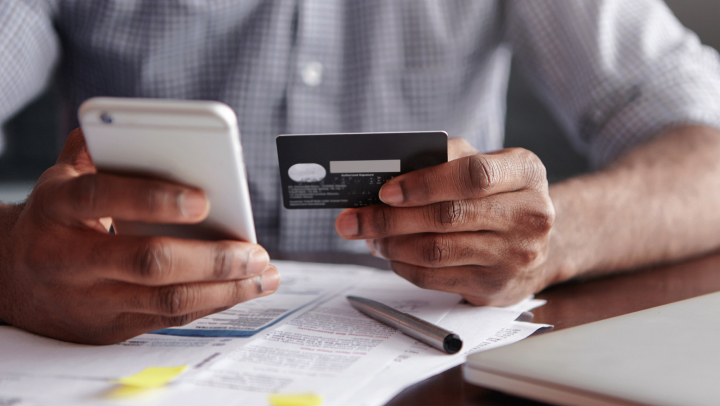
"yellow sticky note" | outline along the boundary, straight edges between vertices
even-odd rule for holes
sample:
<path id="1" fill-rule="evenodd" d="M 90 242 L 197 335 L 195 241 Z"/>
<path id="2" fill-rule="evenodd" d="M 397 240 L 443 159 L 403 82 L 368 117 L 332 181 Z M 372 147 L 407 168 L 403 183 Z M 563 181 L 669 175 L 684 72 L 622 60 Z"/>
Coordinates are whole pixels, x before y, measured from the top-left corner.
<path id="1" fill-rule="evenodd" d="M 306 393 L 308 394 L 273 394 L 269 396 L 269 403 L 273 406 L 320 406 L 322 403 L 322 398 L 317 395 Z"/>
<path id="2" fill-rule="evenodd" d="M 150 388 L 157 388 L 165 385 L 174 379 L 188 368 L 187 364 L 182 366 L 172 367 L 149 367 L 136 374 L 122 378 L 113 382 L 120 384 L 137 388 L 149 389 Z"/>

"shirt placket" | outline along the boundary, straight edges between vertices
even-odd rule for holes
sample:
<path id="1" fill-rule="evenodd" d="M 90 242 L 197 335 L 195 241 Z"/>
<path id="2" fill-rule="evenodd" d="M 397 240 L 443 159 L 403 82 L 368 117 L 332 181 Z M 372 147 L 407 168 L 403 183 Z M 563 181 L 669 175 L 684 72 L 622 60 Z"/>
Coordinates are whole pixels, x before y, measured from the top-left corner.
<path id="1" fill-rule="evenodd" d="M 294 52 L 292 70 L 289 75 L 287 94 L 288 133 L 298 134 L 329 133 L 341 131 L 342 127 L 338 93 L 341 85 L 343 61 L 342 45 L 343 41 L 344 2 L 340 0 L 304 0 L 299 2 L 296 47 Z M 315 209 L 289 210 L 280 208 L 280 235 L 279 250 L 284 251 L 333 250 L 357 250 L 358 242 L 346 242 L 338 237 L 331 226 L 340 210 Z"/>

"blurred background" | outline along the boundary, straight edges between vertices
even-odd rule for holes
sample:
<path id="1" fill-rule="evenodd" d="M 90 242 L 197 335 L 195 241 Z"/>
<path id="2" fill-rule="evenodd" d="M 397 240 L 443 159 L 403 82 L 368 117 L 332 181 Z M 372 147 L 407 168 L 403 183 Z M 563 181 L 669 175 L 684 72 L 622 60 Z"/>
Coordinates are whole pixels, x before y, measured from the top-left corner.
<path id="1" fill-rule="evenodd" d="M 5 125 L 5 150 L 0 159 L 0 200 L 6 202 L 23 200 L 40 174 L 53 163 L 62 147 L 58 140 L 63 138 L 59 131 L 64 127 L 61 123 L 62 115 L 57 88 L 51 86 L 46 92 L 20 112 Z M 536 153 L 546 165 L 550 182 L 557 182 L 587 170 L 587 161 L 577 154 L 565 139 L 562 131 L 549 113 L 533 94 L 517 73 L 512 71 L 508 93 L 508 103 L 505 147 L 524 147 Z M 720 30 L 717 19 L 720 14 L 720 0 L 666 0 L 668 4 L 682 23 L 697 33 L 704 44 L 720 49 Z"/>

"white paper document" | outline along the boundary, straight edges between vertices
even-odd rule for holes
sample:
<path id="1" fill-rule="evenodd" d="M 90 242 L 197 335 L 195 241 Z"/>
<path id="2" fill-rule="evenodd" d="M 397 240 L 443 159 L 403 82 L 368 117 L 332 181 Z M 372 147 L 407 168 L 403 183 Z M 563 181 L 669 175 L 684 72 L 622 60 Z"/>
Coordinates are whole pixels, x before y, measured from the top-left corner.
<path id="1" fill-rule="evenodd" d="M 380 373 L 375 375 L 366 386 L 346 394 L 343 404 L 350 406 L 360 406 L 381 405 L 390 400 L 407 387 L 465 362 L 468 354 L 486 350 L 513 343 L 525 338 L 542 328 L 551 327 L 546 325 L 514 321 L 519 315 L 543 304 L 541 300 L 524 301 L 524 306 L 515 305 L 511 308 L 474 307 L 469 305 L 459 304 L 438 324 L 443 327 L 456 333 L 463 339 L 463 348 L 459 353 L 452 355 L 444 354 L 421 342 L 415 341 L 409 345 Z"/>
<path id="2" fill-rule="evenodd" d="M 9 326 L 0 326 L 0 405 L 115 405 L 195 405 L 210 402 L 231 405 L 267 405 L 270 393 L 313 393 L 322 397 L 325 405 L 381 405 L 406 387 L 463 362 L 468 352 L 487 349 L 517 341 L 530 335 L 543 325 L 515 322 L 520 314 L 545 302 L 530 299 L 508 308 L 476 307 L 459 303 L 459 295 L 420 289 L 390 272 L 356 266 L 287 262 L 274 262 L 282 276 L 281 288 L 271 296 L 239 305 L 225 312 L 203 318 L 181 328 L 166 329 L 143 335 L 119 344 L 101 347 L 71 344 L 33 335 Z M 444 327 L 460 335 L 465 344 L 461 353 L 450 356 L 415 340 L 392 328 L 369 318 L 352 308 L 346 299 L 347 294 L 370 298 Z M 113 396 L 119 387 L 112 380 L 137 373 L 146 367 L 189 365 L 189 370 L 164 388 L 144 391 L 128 397 Z"/>

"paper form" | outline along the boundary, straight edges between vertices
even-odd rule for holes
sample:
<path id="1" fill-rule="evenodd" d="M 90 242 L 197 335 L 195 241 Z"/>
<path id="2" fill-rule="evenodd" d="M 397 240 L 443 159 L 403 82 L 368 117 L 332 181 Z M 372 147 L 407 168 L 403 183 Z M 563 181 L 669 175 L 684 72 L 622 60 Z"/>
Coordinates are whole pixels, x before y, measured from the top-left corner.
<path id="1" fill-rule="evenodd" d="M 240 336 L 181 336 L 145 334 L 115 345 L 105 346 L 89 346 L 63 342 L 39 336 L 8 326 L 0 326 L 0 395 L 10 392 L 19 394 L 28 393 L 34 379 L 41 379 L 44 393 L 74 394 L 82 392 L 85 385 L 92 388 L 97 380 L 102 388 L 105 381 L 132 374 L 145 367 L 190 364 L 192 369 L 185 375 L 198 373 L 226 354 L 252 340 L 252 335 Z M 284 312 L 275 312 L 275 320 L 263 322 L 268 328 L 273 329 L 274 321 L 280 319 L 280 323 L 290 321 L 308 309 L 307 303 L 317 300 L 330 293 L 353 286 L 357 279 L 366 279 L 371 275 L 388 273 L 361 267 L 318 264 L 291 263 L 286 266 L 280 265 L 283 281 L 280 288 L 274 295 L 235 306 L 232 312 L 257 315 L 271 313 L 281 304 Z M 204 319 L 203 323 L 212 323 L 215 315 Z"/>
<path id="2" fill-rule="evenodd" d="M 263 334 L 250 343 L 234 351 L 207 371 L 188 381 L 188 386 L 195 386 L 169 400 L 167 404 L 190 404 L 212 396 L 213 401 L 226 402 L 241 398 L 249 404 L 262 404 L 268 393 L 293 393 L 309 391 L 320 395 L 328 405 L 338 404 L 335 400 L 393 360 L 399 350 L 405 347 L 414 340 L 393 328 L 369 318 L 351 307 L 345 296 L 355 295 L 374 299 L 432 322 L 441 320 L 461 299 L 459 295 L 433 291 L 419 291 L 417 287 L 391 273 L 383 273 L 366 280 L 358 286 L 341 291 L 301 315 L 269 332 Z"/>
<path id="3" fill-rule="evenodd" d="M 535 328 L 515 327 L 514 319 L 522 312 L 537 305 L 538 301 L 526 301 L 512 308 L 500 309 L 458 305 L 459 295 L 420 289 L 392 273 L 354 266 L 275 262 L 284 280 L 278 293 L 269 297 L 236 306 L 231 313 L 207 317 L 179 330 L 214 331 L 209 335 L 184 333 L 180 335 L 146 334 L 113 346 L 97 347 L 77 345 L 40 337 L 9 327 L 0 327 L 0 398 L 31 404 L 60 406 L 92 404 L 111 405 L 195 405 L 209 402 L 266 406 L 269 394 L 312 393 L 322 397 L 325 405 L 344 404 L 348 396 L 383 377 L 404 376 L 395 382 L 388 379 L 380 382 L 384 395 L 368 400 L 368 405 L 383 403 L 406 386 L 464 360 L 443 354 L 383 324 L 364 316 L 349 305 L 344 296 L 353 295 L 374 299 L 432 322 L 438 322 L 461 335 L 466 345 L 490 347 L 529 335 Z M 167 386 L 131 399 L 108 399 L 109 380 L 132 374 L 149 366 L 174 366 L 188 364 L 189 370 Z M 221 331 L 252 332 L 244 335 L 220 335 Z M 413 365 L 411 373 L 401 373 L 405 365 Z"/>
<path id="4" fill-rule="evenodd" d="M 8 397 L 0 396 L 0 405 L 5 406 L 5 405 L 14 406 L 38 406 L 38 404 L 18 397 Z"/>
<path id="5" fill-rule="evenodd" d="M 529 299 L 508 308 L 476 307 L 465 304 L 459 304 L 437 324 L 460 335 L 463 340 L 463 348 L 459 353 L 452 355 L 444 354 L 421 342 L 415 341 L 393 360 L 385 369 L 366 384 L 365 388 L 372 388 L 372 391 L 360 389 L 346 395 L 341 403 L 351 406 L 362 406 L 381 405 L 389 401 L 406 387 L 435 375 L 465 362 L 468 354 L 513 343 L 525 338 L 546 325 L 513 321 L 522 313 L 544 304 L 545 300 Z"/>
<path id="6" fill-rule="evenodd" d="M 355 278 L 367 270 L 346 266 L 338 269 L 336 265 L 320 264 L 315 264 L 311 267 L 296 262 L 292 267 L 282 272 L 280 288 L 272 295 L 247 302 L 228 310 L 195 321 L 185 326 L 159 330 L 151 333 L 164 335 L 202 337 L 250 337 L 281 322 L 288 317 L 295 315 L 320 300 L 326 295 L 351 284 Z"/>

